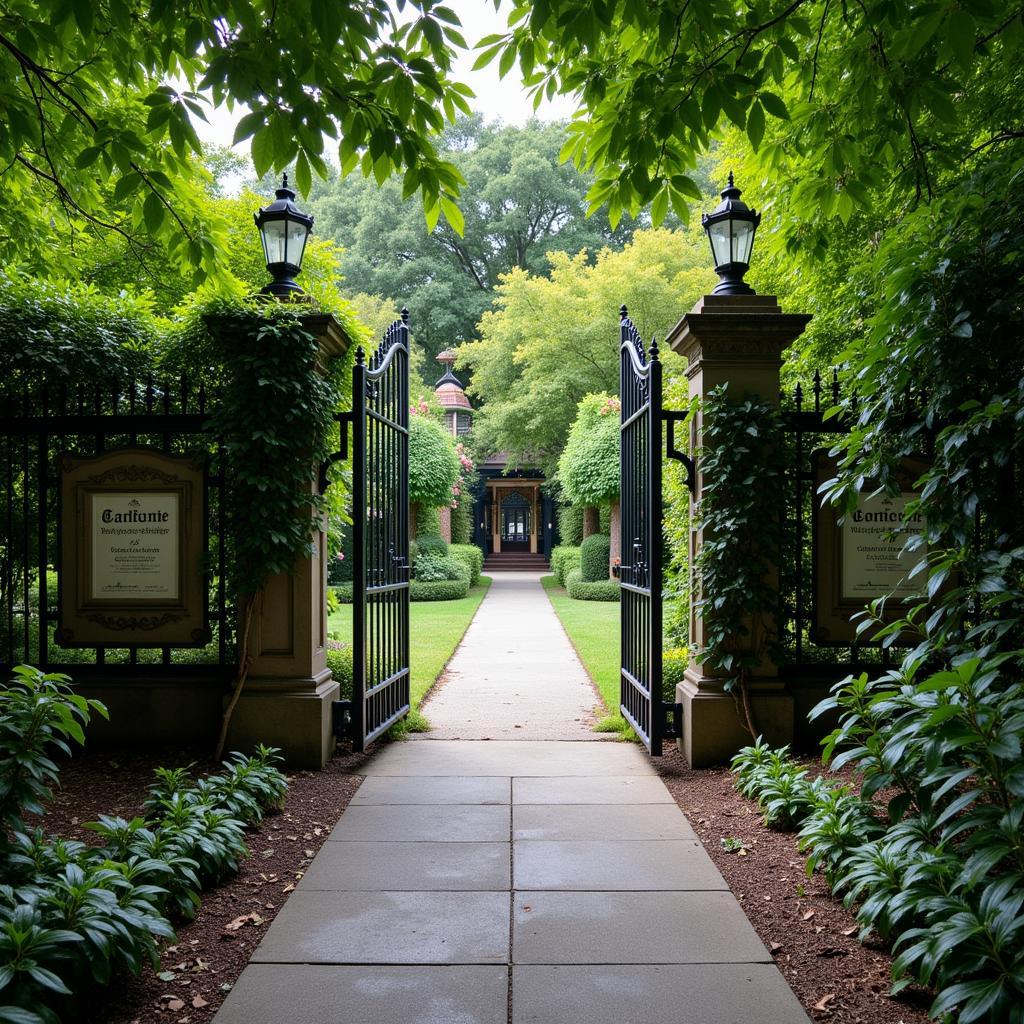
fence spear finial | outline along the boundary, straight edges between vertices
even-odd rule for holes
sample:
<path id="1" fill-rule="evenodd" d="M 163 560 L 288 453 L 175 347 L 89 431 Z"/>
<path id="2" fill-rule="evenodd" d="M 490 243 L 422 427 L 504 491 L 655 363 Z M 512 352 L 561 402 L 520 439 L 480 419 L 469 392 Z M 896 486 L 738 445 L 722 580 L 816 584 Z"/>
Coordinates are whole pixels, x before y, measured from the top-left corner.
<path id="1" fill-rule="evenodd" d="M 622 304 L 620 308 L 620 319 L 626 319 L 628 316 L 628 310 L 626 304 Z"/>

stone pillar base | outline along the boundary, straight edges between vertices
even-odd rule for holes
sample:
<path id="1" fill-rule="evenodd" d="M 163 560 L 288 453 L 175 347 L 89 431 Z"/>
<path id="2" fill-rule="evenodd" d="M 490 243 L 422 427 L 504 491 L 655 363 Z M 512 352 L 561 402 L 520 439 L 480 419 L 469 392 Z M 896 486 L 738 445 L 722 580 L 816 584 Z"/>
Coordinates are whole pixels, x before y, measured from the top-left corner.
<path id="1" fill-rule="evenodd" d="M 225 750 L 249 751 L 257 742 L 280 748 L 289 768 L 322 769 L 332 754 L 335 746 L 332 724 L 332 701 L 339 699 L 340 687 L 327 668 L 312 679 L 249 678 L 233 714 Z"/>
<path id="2" fill-rule="evenodd" d="M 705 768 L 727 762 L 739 749 L 752 743 L 751 735 L 743 726 L 733 696 L 723 691 L 721 680 L 693 675 L 688 671 L 683 681 L 676 687 L 676 702 L 683 704 L 683 737 L 677 741 L 681 753 L 691 768 Z M 755 682 L 751 686 L 751 703 L 757 727 L 767 742 L 774 746 L 792 743 L 794 730 L 794 700 L 777 681 Z"/>

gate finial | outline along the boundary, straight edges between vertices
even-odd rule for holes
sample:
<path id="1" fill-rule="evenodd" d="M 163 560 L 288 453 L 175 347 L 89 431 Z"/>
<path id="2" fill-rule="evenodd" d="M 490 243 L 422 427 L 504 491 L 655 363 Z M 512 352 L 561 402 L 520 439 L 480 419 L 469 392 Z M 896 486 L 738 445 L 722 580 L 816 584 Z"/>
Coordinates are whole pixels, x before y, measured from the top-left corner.
<path id="1" fill-rule="evenodd" d="M 356 355 L 355 360 L 357 365 L 365 365 L 365 352 L 363 346 L 358 346 L 356 351 Z"/>
<path id="2" fill-rule="evenodd" d="M 651 361 L 657 360 L 659 353 L 658 345 L 656 340 L 656 336 L 652 335 L 652 341 L 649 350 L 649 357 Z"/>
<path id="3" fill-rule="evenodd" d="M 628 312 L 626 304 L 622 304 L 620 308 L 620 319 L 626 319 L 628 316 Z"/>
<path id="4" fill-rule="evenodd" d="M 403 322 L 407 325 L 409 321 L 410 314 L 408 308 L 404 307 L 401 311 L 401 318 Z"/>

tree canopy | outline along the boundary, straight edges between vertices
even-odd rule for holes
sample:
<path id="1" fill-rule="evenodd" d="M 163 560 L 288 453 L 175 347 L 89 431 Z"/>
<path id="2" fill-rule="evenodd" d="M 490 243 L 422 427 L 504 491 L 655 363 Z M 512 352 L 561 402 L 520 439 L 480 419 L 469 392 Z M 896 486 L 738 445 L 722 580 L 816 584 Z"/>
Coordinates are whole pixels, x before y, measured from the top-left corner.
<path id="1" fill-rule="evenodd" d="M 579 403 L 577 416 L 572 426 L 558 463 L 558 479 L 566 498 L 574 505 L 595 506 L 618 500 L 620 487 L 619 447 L 620 443 L 619 400 L 607 394 L 593 394 L 587 396 Z"/>
<path id="2" fill-rule="evenodd" d="M 497 288 L 493 308 L 487 311 L 480 322 L 481 339 L 458 347 L 459 364 L 472 368 L 473 378 L 468 391 L 483 403 L 474 421 L 474 438 L 479 452 L 508 451 L 513 464 L 536 464 L 552 475 L 581 401 L 589 393 L 618 391 L 618 311 L 623 302 L 643 335 L 662 337 L 716 280 L 708 265 L 707 244 L 700 230 L 674 231 L 663 229 L 639 231 L 622 251 L 602 250 L 592 264 L 587 254 L 553 253 L 551 276 L 536 276 L 518 269 L 505 276 Z M 669 370 L 680 362 L 670 351 L 664 355 Z"/>
<path id="3" fill-rule="evenodd" d="M 634 224 L 623 222 L 615 232 L 602 213 L 587 219 L 586 194 L 593 177 L 558 159 L 565 136 L 564 125 L 532 122 L 521 128 L 485 124 L 481 115 L 460 119 L 440 140 L 440 155 L 457 167 L 465 181 L 460 202 L 465 218 L 461 235 L 444 221 L 429 230 L 422 216 L 402 201 L 402 188 L 396 180 L 380 186 L 359 177 L 334 178 L 325 186 L 315 188 L 311 204 L 318 234 L 334 239 L 344 250 L 342 269 L 347 289 L 386 296 L 416 312 L 417 336 L 429 357 L 475 335 L 476 324 L 493 299 L 493 291 L 501 276 L 516 268 L 540 274 L 550 268 L 549 250 L 576 253 L 582 249 L 621 248 L 631 235 Z"/>

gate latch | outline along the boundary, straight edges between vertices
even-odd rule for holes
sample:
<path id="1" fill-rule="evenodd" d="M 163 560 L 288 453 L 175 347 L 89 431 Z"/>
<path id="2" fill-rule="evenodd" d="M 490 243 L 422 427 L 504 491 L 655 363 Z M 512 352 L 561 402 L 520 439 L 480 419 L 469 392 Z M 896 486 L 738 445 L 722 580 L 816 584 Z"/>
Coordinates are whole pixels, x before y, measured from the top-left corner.
<path id="1" fill-rule="evenodd" d="M 352 710 L 352 700 L 337 700 L 332 702 L 332 731 L 335 738 L 340 739 L 346 739 L 351 738 L 353 729 Z"/>
<path id="2" fill-rule="evenodd" d="M 662 716 L 662 733 L 663 738 L 678 739 L 682 738 L 683 712 L 683 707 L 681 703 L 674 703 L 662 700 L 660 707 Z"/>

